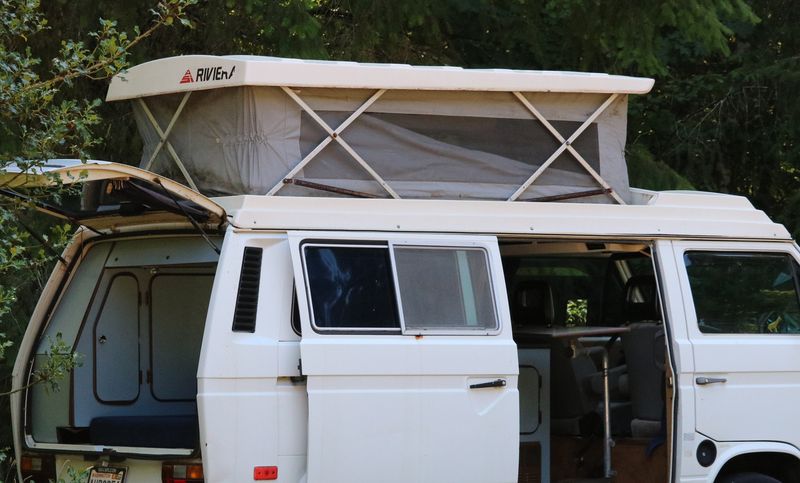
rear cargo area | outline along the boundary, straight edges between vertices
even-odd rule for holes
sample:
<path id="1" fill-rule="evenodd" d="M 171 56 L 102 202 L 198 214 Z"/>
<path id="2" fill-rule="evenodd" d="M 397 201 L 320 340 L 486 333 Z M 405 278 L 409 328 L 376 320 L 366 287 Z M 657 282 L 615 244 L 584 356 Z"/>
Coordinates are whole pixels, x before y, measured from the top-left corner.
<path id="1" fill-rule="evenodd" d="M 153 448 L 157 454 L 189 454 L 198 448 L 197 393 L 197 367 L 208 305 L 218 256 L 203 239 L 197 236 L 160 236 L 99 241 L 86 247 L 67 280 L 39 338 L 31 366 L 32 372 L 46 362 L 52 341 L 60 337 L 81 356 L 81 364 L 60 385 L 60 390 L 53 391 L 40 384 L 30 389 L 25 397 L 26 437 L 30 446 L 46 448 L 67 445 L 76 450 L 95 451 L 110 447 L 124 453 L 126 448 Z"/>

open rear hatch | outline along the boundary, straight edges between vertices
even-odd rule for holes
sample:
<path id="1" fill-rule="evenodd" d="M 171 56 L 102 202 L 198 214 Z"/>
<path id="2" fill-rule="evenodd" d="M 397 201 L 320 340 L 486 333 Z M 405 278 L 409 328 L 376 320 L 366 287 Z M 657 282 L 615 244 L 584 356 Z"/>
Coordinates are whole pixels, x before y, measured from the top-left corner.
<path id="1" fill-rule="evenodd" d="M 218 231 L 226 221 L 226 214 L 223 208 L 205 196 L 175 181 L 135 167 L 103 161 L 49 160 L 45 165 L 28 169 L 15 165 L 8 166 L 0 175 L 0 195 L 18 199 L 34 204 L 38 210 L 82 225 L 99 233 L 116 231 L 123 227 L 188 221 L 198 227 Z M 58 188 L 81 184 L 80 189 L 73 188 L 65 191 Z"/>
<path id="2" fill-rule="evenodd" d="M 221 239 L 218 233 L 207 236 L 204 230 L 217 231 L 226 223 L 226 211 L 210 199 L 178 183 L 135 167 L 100 161 L 54 160 L 34 169 L 12 166 L 0 173 L 0 196 L 15 198 L 35 206 L 39 210 L 105 235 L 124 230 L 132 237 L 99 237 L 89 244 L 72 244 L 68 258 L 78 263 L 56 267 L 60 276 L 49 281 L 21 346 L 14 374 L 14 387 L 24 387 L 31 373 L 48 360 L 51 341 L 60 338 L 86 361 L 74 369 L 60 391 L 50 391 L 40 384 L 11 396 L 18 456 L 25 450 L 92 454 L 114 453 L 161 459 L 195 457 L 199 451 L 196 399 L 196 370 Z M 199 233 L 186 233 L 189 222 Z M 163 229 L 182 228 L 178 234 Z"/>

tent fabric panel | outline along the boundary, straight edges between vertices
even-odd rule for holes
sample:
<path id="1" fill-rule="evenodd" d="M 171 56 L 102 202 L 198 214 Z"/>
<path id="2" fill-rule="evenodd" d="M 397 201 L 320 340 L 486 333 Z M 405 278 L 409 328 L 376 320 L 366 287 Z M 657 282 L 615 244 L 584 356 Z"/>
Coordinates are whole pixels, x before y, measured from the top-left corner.
<path id="1" fill-rule="evenodd" d="M 202 192 L 211 195 L 236 194 L 262 194 L 281 179 L 299 159 L 300 108 L 278 89 L 248 87 L 194 92 L 168 139 Z M 160 139 L 137 103 L 133 103 L 136 121 L 144 142 L 141 166 L 145 167 Z M 177 104 L 175 95 L 147 99 L 148 106 L 163 128 L 168 122 Z M 162 149 L 151 167 L 152 171 L 177 179 L 181 177 L 168 153 Z"/>
<path id="2" fill-rule="evenodd" d="M 506 199 L 561 145 L 510 92 L 388 91 L 341 133 L 341 137 L 402 197 L 416 198 L 485 199 Z M 265 194 L 327 136 L 326 131 L 278 87 L 238 87 L 194 92 L 168 139 L 202 192 L 209 195 Z M 572 145 L 624 200 L 628 198 L 628 180 L 624 156 L 627 98 L 620 95 Z M 299 179 L 385 196 L 386 192 L 337 142 L 332 142 L 294 176 Z M 601 94 L 522 93 L 565 138 L 569 137 L 608 97 Z M 526 199 L 598 188 L 597 182 L 565 151 L 521 197 Z M 333 130 L 374 93 L 371 89 L 293 89 Z M 180 94 L 151 97 L 145 100 L 163 130 L 180 102 Z M 144 143 L 143 168 L 160 142 L 158 134 L 135 102 L 134 111 Z M 180 179 L 180 175 L 166 150 L 161 149 L 150 170 Z M 332 195 L 296 186 L 285 186 L 277 194 Z"/>

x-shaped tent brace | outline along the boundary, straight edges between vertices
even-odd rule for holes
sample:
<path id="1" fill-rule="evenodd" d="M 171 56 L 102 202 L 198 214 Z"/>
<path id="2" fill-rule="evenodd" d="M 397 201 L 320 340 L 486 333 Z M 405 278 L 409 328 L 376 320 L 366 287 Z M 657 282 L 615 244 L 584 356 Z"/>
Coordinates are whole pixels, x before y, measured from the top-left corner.
<path id="1" fill-rule="evenodd" d="M 275 195 L 284 185 L 286 180 L 290 180 L 307 165 L 332 142 L 338 143 L 393 199 L 401 198 L 382 177 L 358 154 L 342 136 L 343 131 L 380 98 L 388 90 L 382 89 L 376 91 L 335 129 L 326 122 L 301 98 L 289 87 L 282 86 L 281 89 L 311 117 L 328 135 L 310 152 L 279 182 L 268 191 L 266 195 Z M 564 138 L 544 116 L 540 113 L 521 92 L 511 92 L 523 105 L 554 137 L 561 144 L 507 200 L 515 201 L 544 173 L 547 168 L 565 152 L 569 152 L 584 169 L 603 189 L 613 200 L 620 204 L 626 204 L 622 199 L 573 146 L 576 139 L 620 96 L 616 93 L 611 94 L 568 138 Z M 140 98 L 138 101 L 146 116 L 161 139 L 144 167 L 149 170 L 161 150 L 165 147 L 175 163 L 192 188 L 198 190 L 196 185 L 168 139 L 176 122 L 188 101 L 191 92 L 186 92 L 165 130 L 163 130 L 144 101 Z"/>
<path id="2" fill-rule="evenodd" d="M 399 196 L 378 173 L 374 171 L 368 163 L 341 137 L 341 133 L 387 91 L 384 89 L 378 90 L 335 129 L 331 128 L 316 112 L 291 89 L 286 87 L 280 87 L 291 98 L 328 133 L 328 137 L 318 144 L 316 148 L 307 154 L 284 178 L 290 179 L 302 169 L 329 144 L 334 140 L 351 155 L 350 156 L 382 186 L 392 198 L 399 199 Z M 285 183 L 281 181 L 268 191 L 266 195 L 274 195 Z"/>
<path id="3" fill-rule="evenodd" d="M 183 110 L 191 94 L 191 91 L 185 93 L 180 103 L 167 126 L 166 130 L 162 130 L 159 124 L 149 108 L 142 98 L 137 99 L 141 108 L 156 131 L 160 138 L 159 142 L 150 157 L 147 163 L 144 167 L 145 170 L 150 170 L 161 149 L 165 147 L 191 188 L 199 192 L 199 190 L 174 148 L 168 139 L 176 122 Z"/>
<path id="4" fill-rule="evenodd" d="M 616 93 L 611 94 L 578 128 L 569 138 L 565 139 L 541 113 L 530 103 L 528 99 L 519 92 L 512 93 L 561 144 L 549 158 L 509 197 L 508 201 L 514 201 L 529 188 L 544 171 L 565 151 L 569 152 L 600 186 L 619 204 L 625 204 L 625 202 L 591 166 L 572 145 L 575 141 L 620 95 Z"/>

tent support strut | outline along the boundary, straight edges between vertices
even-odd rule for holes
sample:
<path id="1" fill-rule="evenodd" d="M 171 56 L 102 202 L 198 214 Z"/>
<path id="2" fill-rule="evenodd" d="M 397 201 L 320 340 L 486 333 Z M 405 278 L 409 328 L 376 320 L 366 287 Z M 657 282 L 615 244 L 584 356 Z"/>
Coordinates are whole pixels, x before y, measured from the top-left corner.
<path id="1" fill-rule="evenodd" d="M 289 87 L 282 86 L 281 89 L 291 98 L 313 119 L 327 132 L 328 136 L 309 153 L 280 181 L 268 191 L 266 195 L 273 195 L 285 185 L 284 179 L 291 179 L 322 151 L 327 145 L 334 141 L 340 144 L 361 167 L 376 180 L 390 196 L 396 199 L 401 198 L 389 185 L 341 136 L 342 132 L 386 92 L 386 88 L 378 90 L 335 129 L 331 128 L 302 98 Z"/>
<path id="2" fill-rule="evenodd" d="M 165 147 L 192 189 L 199 192 L 199 190 L 171 143 L 168 141 L 168 137 L 177 120 L 190 97 L 191 91 L 184 95 L 178 107 L 172 117 L 165 132 L 163 131 L 147 105 L 142 98 L 137 99 L 146 116 L 156 131 L 160 138 L 158 145 L 151 156 L 145 168 L 146 170 L 150 170 L 152 164 L 163 147 Z"/>
<path id="3" fill-rule="evenodd" d="M 568 151 L 588 173 L 607 193 L 611 198 L 619 204 L 626 204 L 625 202 L 582 156 L 572 145 L 577 138 L 620 96 L 616 93 L 610 95 L 579 127 L 569 138 L 565 139 L 554 127 L 530 102 L 524 95 L 516 91 L 512 93 L 525 107 L 562 145 L 509 197 L 508 201 L 514 201 L 520 197 L 564 151 Z"/>

